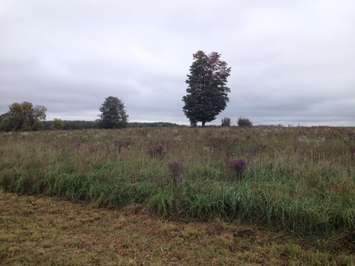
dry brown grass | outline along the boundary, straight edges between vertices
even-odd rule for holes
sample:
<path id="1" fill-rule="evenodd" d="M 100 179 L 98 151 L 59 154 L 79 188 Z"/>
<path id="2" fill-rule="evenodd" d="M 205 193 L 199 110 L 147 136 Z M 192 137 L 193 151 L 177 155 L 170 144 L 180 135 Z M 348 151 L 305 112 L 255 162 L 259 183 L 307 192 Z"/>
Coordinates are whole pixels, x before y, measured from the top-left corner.
<path id="1" fill-rule="evenodd" d="M 42 197 L 24 196 L 18 196 L 14 194 L 0 193 L 0 265 L 7 265 L 286 265 L 290 264 L 297 265 L 353 265 L 355 262 L 350 249 L 343 249 L 340 253 L 335 250 L 318 249 L 314 248 L 313 244 L 281 232 L 273 232 L 254 226 L 246 226 L 235 223 L 231 224 L 218 221 L 207 223 L 188 223 L 164 220 L 151 216 L 140 205 L 132 205 L 120 210 L 99 209 L 93 206 Z"/>

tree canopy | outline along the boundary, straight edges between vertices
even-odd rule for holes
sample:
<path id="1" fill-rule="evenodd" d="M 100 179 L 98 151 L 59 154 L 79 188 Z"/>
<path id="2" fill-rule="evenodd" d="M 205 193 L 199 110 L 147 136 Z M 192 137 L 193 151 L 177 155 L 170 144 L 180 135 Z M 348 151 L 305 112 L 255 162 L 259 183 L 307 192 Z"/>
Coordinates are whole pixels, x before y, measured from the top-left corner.
<path id="1" fill-rule="evenodd" d="M 25 102 L 21 103 L 14 103 L 9 106 L 9 111 L 6 113 L 0 116 L 0 129 L 7 131 L 17 131 L 22 130 L 26 131 L 31 130 L 38 130 L 41 126 L 43 121 L 46 117 L 46 113 L 47 109 L 43 106 L 33 106 L 33 104 L 29 102 Z"/>
<path id="2" fill-rule="evenodd" d="M 106 98 L 104 102 L 100 108 L 101 114 L 100 126 L 103 128 L 122 128 L 127 126 L 127 122 L 128 116 L 126 112 L 124 104 L 120 99 L 116 97 L 111 96 Z"/>
<path id="3" fill-rule="evenodd" d="M 185 104 L 183 108 L 184 113 L 189 119 L 192 125 L 196 125 L 197 122 L 202 122 L 202 126 L 205 126 L 205 123 L 214 120 L 219 113 L 224 110 L 229 99 L 227 94 L 231 91 L 226 85 L 231 69 L 226 62 L 220 59 L 220 54 L 216 52 L 212 52 L 210 55 L 206 55 L 203 51 L 199 51 L 193 55 L 193 62 L 190 68 L 190 73 L 186 76 L 189 78 L 185 81 L 188 84 L 187 93 L 183 98 Z"/>

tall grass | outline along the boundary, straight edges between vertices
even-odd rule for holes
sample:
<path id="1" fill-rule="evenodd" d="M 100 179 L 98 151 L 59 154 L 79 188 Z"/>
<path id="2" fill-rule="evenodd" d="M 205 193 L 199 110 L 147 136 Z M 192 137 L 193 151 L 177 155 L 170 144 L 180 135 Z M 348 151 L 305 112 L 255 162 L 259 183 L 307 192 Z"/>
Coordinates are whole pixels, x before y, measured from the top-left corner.
<path id="1" fill-rule="evenodd" d="M 199 129 L 182 128 L 160 129 L 138 129 L 41 132 L 29 133 L 0 133 L 0 189 L 23 194 L 41 194 L 60 197 L 70 200 L 95 202 L 100 206 L 116 207 L 134 203 L 144 203 L 151 211 L 163 216 L 172 216 L 188 218 L 207 219 L 218 217 L 263 224 L 280 229 L 285 229 L 299 233 L 323 233 L 338 230 L 355 230 L 355 162 L 352 150 L 355 145 L 355 129 L 335 128 L 213 128 Z M 228 162 L 233 159 L 246 161 L 246 168 L 242 176 L 237 177 L 228 170 Z M 183 183 L 174 181 L 171 172 L 171 162 L 179 162 L 183 165 Z M 161 147 L 164 152 L 163 156 L 152 156 L 152 147 Z"/>

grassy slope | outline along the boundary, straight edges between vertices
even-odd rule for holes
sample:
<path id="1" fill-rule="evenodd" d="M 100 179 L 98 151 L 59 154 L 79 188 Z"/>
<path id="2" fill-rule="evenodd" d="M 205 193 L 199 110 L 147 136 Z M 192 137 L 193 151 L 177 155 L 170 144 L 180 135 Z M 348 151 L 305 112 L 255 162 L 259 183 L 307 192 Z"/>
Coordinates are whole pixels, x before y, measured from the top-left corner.
<path id="1" fill-rule="evenodd" d="M 283 265 L 287 264 L 302 265 L 355 265 L 355 256 L 348 255 L 355 251 L 345 242 L 346 238 L 325 245 L 321 248 L 316 249 L 314 243 L 301 240 L 281 232 L 276 233 L 252 226 L 224 223 L 219 221 L 206 223 L 163 221 L 146 213 L 142 207 L 137 205 L 118 210 L 99 209 L 89 205 L 78 204 L 43 197 L 23 196 L 0 192 L 0 265 L 166 265 Z M 342 242 L 341 252 L 336 252 Z"/>

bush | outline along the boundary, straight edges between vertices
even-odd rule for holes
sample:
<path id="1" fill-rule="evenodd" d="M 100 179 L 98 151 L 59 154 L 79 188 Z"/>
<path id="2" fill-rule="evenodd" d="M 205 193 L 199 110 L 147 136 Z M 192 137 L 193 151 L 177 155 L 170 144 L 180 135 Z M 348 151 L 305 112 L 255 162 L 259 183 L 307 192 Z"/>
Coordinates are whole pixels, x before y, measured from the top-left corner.
<path id="1" fill-rule="evenodd" d="M 9 106 L 9 110 L 7 113 L 0 115 L 0 130 L 7 131 L 26 131 L 37 130 L 41 128 L 43 120 L 45 120 L 46 116 L 46 111 L 47 111 L 46 107 L 42 106 L 33 106 L 33 104 L 29 102 L 24 102 L 22 103 L 14 103 Z"/>
<path id="2" fill-rule="evenodd" d="M 245 118 L 239 118 L 238 121 L 238 126 L 243 127 L 252 127 L 253 125 L 251 121 L 249 119 Z"/>
<path id="3" fill-rule="evenodd" d="M 53 129 L 61 130 L 64 129 L 64 121 L 60 119 L 55 118 L 53 121 Z"/>
<path id="4" fill-rule="evenodd" d="M 227 117 L 226 117 L 222 119 L 221 126 L 224 127 L 230 127 L 231 125 L 231 119 Z"/>

